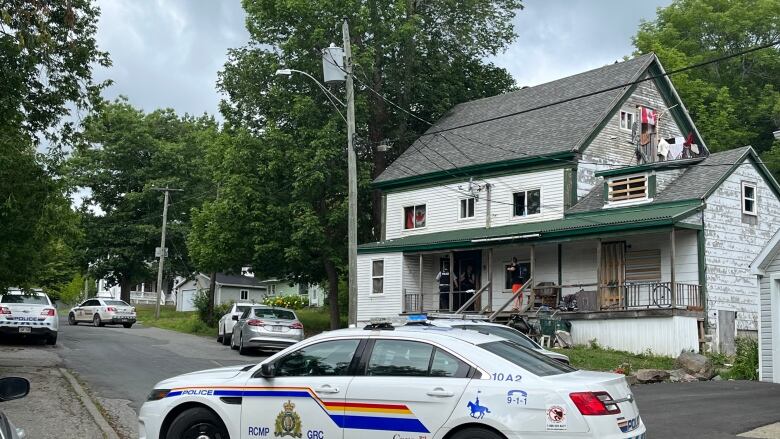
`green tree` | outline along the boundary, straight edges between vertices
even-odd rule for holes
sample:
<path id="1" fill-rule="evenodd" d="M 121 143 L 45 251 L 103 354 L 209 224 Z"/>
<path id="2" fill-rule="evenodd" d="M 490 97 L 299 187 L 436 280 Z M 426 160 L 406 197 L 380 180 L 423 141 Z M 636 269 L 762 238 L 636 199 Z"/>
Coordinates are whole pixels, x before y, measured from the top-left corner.
<path id="1" fill-rule="evenodd" d="M 720 151 L 751 144 L 761 153 L 768 151 L 773 143 L 772 132 L 780 127 L 780 49 L 776 47 L 754 52 L 675 75 L 671 78 L 711 150 Z M 638 53 L 655 52 L 667 70 L 671 70 L 780 40 L 780 3 L 776 0 L 674 0 L 670 6 L 658 9 L 656 19 L 642 24 L 633 41 Z"/>
<path id="2" fill-rule="evenodd" d="M 174 193 L 169 204 L 167 245 L 169 249 L 168 273 L 190 274 L 185 242 L 190 222 L 190 209 L 214 193 L 204 167 L 203 153 L 218 134 L 217 124 L 212 117 L 179 117 L 171 110 L 158 110 L 147 114 L 133 107 L 123 98 L 114 102 L 101 105 L 96 112 L 85 119 L 83 138 L 68 165 L 75 184 L 89 190 L 82 213 L 83 235 L 83 259 L 91 265 L 90 274 L 120 285 L 122 300 L 129 300 L 130 287 L 137 282 L 149 279 L 154 271 L 154 250 L 159 244 L 163 204 L 162 193 L 152 188 L 165 187 L 183 189 L 184 193 Z"/>
<path id="3" fill-rule="evenodd" d="M 338 284 L 346 259 L 346 164 L 344 123 L 317 87 L 302 75 L 283 80 L 273 77 L 276 70 L 282 66 L 317 74 L 322 70 L 321 50 L 333 43 L 341 43 L 341 17 L 349 17 L 356 72 L 360 207 L 360 232 L 363 240 L 379 237 L 380 203 L 378 192 L 371 192 L 369 182 L 429 126 L 386 102 L 379 95 L 415 112 L 422 120 L 436 120 L 457 103 L 507 91 L 515 85 L 508 72 L 482 60 L 502 50 L 516 38 L 511 21 L 522 3 L 518 0 L 434 1 L 411 1 L 395 2 L 372 0 L 343 2 L 330 0 L 296 1 L 244 0 L 250 41 L 247 46 L 229 51 L 229 61 L 219 76 L 219 87 L 229 96 L 220 109 L 230 125 L 247 129 L 258 138 L 257 146 L 247 159 L 254 168 L 243 176 L 242 184 L 251 188 L 234 190 L 251 192 L 251 198 L 225 199 L 225 203 L 249 202 L 253 270 L 257 273 L 299 281 L 327 282 L 330 298 L 332 327 L 339 325 Z M 388 154 L 375 147 L 386 138 L 395 142 Z M 344 93 L 340 86 L 331 86 L 336 94 Z"/>
<path id="4" fill-rule="evenodd" d="M 62 266 L 63 258 L 75 230 L 64 180 L 57 177 L 62 157 L 61 146 L 72 140 L 75 132 L 71 123 L 63 120 L 71 107 L 86 111 L 105 83 L 94 84 L 91 75 L 94 65 L 109 66 L 108 54 L 98 50 L 95 39 L 98 10 L 89 0 L 73 0 L 66 2 L 45 2 L 18 0 L 3 0 L 0 4 L 0 119 L 0 229 L 4 231 L 0 250 L 0 291 L 10 286 L 33 287 L 59 283 L 52 271 L 58 268 L 65 277 L 72 273 L 72 267 Z M 50 154 L 40 154 L 36 150 L 45 136 L 51 147 Z"/>

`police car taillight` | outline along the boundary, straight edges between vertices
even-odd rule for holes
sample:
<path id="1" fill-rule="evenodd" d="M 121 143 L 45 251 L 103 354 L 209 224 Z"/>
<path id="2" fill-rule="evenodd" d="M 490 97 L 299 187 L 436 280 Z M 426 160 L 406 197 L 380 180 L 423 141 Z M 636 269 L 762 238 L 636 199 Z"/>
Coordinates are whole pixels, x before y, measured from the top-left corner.
<path id="1" fill-rule="evenodd" d="M 10 308 L 6 307 L 0 307 L 0 314 L 6 314 L 10 315 L 11 313 Z"/>
<path id="2" fill-rule="evenodd" d="M 597 416 L 617 414 L 621 412 L 620 409 L 607 392 L 577 392 L 569 394 L 571 399 L 582 415 L 589 416 Z"/>
<path id="3" fill-rule="evenodd" d="M 41 316 L 47 316 L 51 317 L 55 316 L 55 310 L 53 309 L 45 309 L 41 311 Z"/>
<path id="4" fill-rule="evenodd" d="M 252 326 L 262 326 L 266 323 L 264 321 L 256 319 L 251 319 L 247 321 L 247 325 Z"/>
<path id="5" fill-rule="evenodd" d="M 107 312 L 115 312 L 118 310 L 114 307 L 110 307 L 110 306 L 106 308 Z"/>

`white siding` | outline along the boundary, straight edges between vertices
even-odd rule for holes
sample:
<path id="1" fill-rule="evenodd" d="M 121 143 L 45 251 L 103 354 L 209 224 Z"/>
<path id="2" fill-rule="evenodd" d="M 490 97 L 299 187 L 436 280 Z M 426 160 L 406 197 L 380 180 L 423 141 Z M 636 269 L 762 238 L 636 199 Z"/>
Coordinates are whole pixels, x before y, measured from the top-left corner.
<path id="1" fill-rule="evenodd" d="M 602 179 L 594 177 L 595 172 L 637 164 L 634 145 L 630 143 L 632 132 L 621 129 L 619 124 L 620 112 L 619 109 L 583 153 L 582 160 L 578 166 L 577 185 L 577 193 L 580 198 L 586 195 Z M 667 106 L 652 80 L 639 84 L 633 94 L 627 99 L 622 108 L 633 112 L 638 104 L 663 111 Z M 670 115 L 666 113 L 661 119 L 659 134 L 664 138 L 683 135 Z"/>
<path id="2" fill-rule="evenodd" d="M 776 254 L 765 270 L 766 275 L 760 279 L 760 324 L 759 337 L 760 373 L 760 381 L 780 383 L 780 352 L 775 348 L 780 347 L 780 285 L 780 281 L 771 277 L 780 275 L 780 259 Z"/>
<path id="3" fill-rule="evenodd" d="M 234 302 L 238 302 L 261 303 L 263 298 L 265 295 L 265 288 L 260 289 L 258 288 L 244 287 L 222 286 L 218 284 L 218 303 L 222 304 Z M 248 292 L 247 299 L 240 299 L 240 290 L 245 290 Z"/>
<path id="4" fill-rule="evenodd" d="M 357 318 L 359 322 L 365 322 L 375 317 L 397 317 L 402 311 L 402 290 L 403 278 L 402 273 L 403 253 L 379 253 L 377 254 L 359 254 L 357 262 L 358 296 L 358 311 Z M 372 276 L 371 269 L 372 261 L 378 259 L 384 260 L 384 294 L 375 294 L 371 293 L 372 285 Z"/>
<path id="5" fill-rule="evenodd" d="M 671 317 L 583 320 L 573 320 L 571 333 L 575 344 L 585 345 L 594 339 L 599 345 L 610 348 L 640 354 L 649 350 L 656 354 L 677 357 L 682 350 L 698 351 L 698 338 L 697 319 L 693 317 L 675 316 Z"/>
<path id="6" fill-rule="evenodd" d="M 716 329 L 718 310 L 737 311 L 737 330 L 757 330 L 759 304 L 757 278 L 750 270 L 749 266 L 780 226 L 780 203 L 754 166 L 745 161 L 743 165 L 738 167 L 718 188 L 706 201 L 704 217 L 706 244 L 706 269 L 708 304 L 708 317 L 711 328 Z M 756 226 L 744 222 L 741 207 L 741 181 L 749 181 L 757 183 L 758 199 L 758 218 Z M 713 329 L 713 335 L 717 338 L 717 331 Z M 714 340 L 714 345 L 718 347 L 718 340 Z"/>
<path id="7" fill-rule="evenodd" d="M 467 198 L 468 180 L 436 186 L 387 193 L 386 232 L 386 239 L 392 239 L 415 234 L 422 234 L 461 229 L 485 227 L 487 214 L 487 195 L 485 189 L 478 193 L 479 198 L 475 203 L 475 216 L 469 219 L 459 220 L 460 199 Z M 563 218 L 564 169 L 548 170 L 485 178 L 475 182 L 483 185 L 487 183 L 491 185 L 491 227 L 506 225 Z M 524 217 L 512 217 L 512 193 L 516 191 L 541 189 L 541 214 Z M 422 204 L 426 205 L 426 226 L 420 229 L 404 230 L 404 207 Z"/>

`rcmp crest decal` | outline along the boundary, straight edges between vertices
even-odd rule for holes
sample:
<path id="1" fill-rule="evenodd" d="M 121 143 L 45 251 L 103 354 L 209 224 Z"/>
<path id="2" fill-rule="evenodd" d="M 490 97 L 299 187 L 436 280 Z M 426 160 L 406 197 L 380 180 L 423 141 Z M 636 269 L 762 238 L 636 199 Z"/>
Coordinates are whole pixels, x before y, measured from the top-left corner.
<path id="1" fill-rule="evenodd" d="M 275 422 L 275 426 L 274 437 L 287 437 L 300 438 L 302 437 L 301 428 L 301 417 L 294 411 L 295 405 L 289 400 L 283 404 L 283 410 L 277 416 Z"/>

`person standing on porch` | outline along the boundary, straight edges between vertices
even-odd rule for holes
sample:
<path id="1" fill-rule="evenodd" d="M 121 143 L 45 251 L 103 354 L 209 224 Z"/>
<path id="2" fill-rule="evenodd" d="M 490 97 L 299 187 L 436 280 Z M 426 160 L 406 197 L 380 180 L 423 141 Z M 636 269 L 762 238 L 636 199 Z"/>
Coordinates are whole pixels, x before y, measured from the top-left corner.
<path id="1" fill-rule="evenodd" d="M 465 271 L 461 275 L 459 280 L 460 296 L 458 300 L 456 300 L 457 306 L 456 308 L 460 308 L 464 304 L 474 295 L 474 291 L 476 287 L 476 275 L 474 272 L 473 265 L 468 264 Z"/>
<path id="2" fill-rule="evenodd" d="M 513 257 L 511 262 L 507 268 L 507 270 L 510 274 L 510 278 L 512 293 L 516 294 L 522 287 L 524 279 L 524 275 L 522 267 L 518 262 L 516 257 Z M 522 305 L 522 297 L 520 296 L 515 299 L 514 305 L 514 309 L 520 310 Z"/>
<path id="3" fill-rule="evenodd" d="M 450 280 L 450 274 L 449 269 L 448 264 L 444 264 L 439 272 L 436 276 L 436 280 L 439 285 L 440 296 L 439 305 L 439 310 L 449 310 L 449 302 Z"/>

